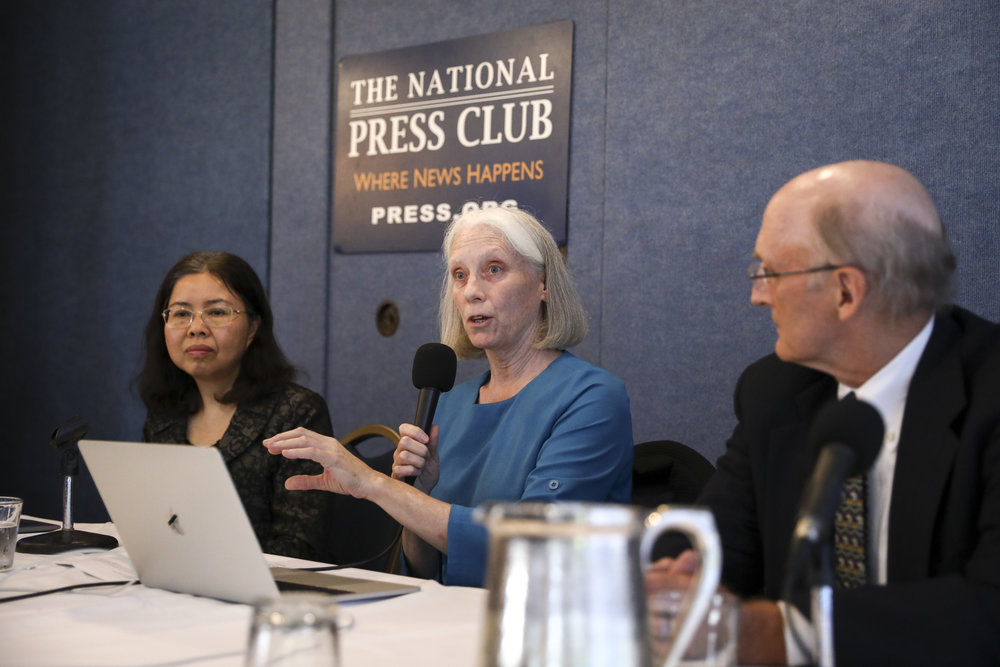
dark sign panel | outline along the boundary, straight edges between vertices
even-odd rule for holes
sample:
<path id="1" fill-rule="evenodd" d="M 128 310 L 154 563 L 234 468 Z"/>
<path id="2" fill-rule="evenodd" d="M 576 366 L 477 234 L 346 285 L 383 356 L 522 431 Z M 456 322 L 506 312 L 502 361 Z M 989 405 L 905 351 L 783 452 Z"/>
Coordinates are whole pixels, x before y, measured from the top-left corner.
<path id="1" fill-rule="evenodd" d="M 446 223 L 469 207 L 518 206 L 534 213 L 563 245 L 566 238 L 566 205 L 573 25 L 570 20 L 533 27 L 341 59 L 338 70 L 336 145 L 334 172 L 333 241 L 338 251 L 349 252 L 438 250 Z"/>

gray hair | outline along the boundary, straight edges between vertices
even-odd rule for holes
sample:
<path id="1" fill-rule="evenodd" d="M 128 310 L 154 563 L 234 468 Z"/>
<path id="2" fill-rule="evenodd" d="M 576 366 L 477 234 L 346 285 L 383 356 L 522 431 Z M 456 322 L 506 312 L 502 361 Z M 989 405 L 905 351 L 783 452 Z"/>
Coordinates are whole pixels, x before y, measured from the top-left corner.
<path id="1" fill-rule="evenodd" d="M 443 343 L 453 348 L 459 358 L 467 359 L 485 356 L 484 351 L 472 345 L 465 331 L 461 315 L 452 295 L 453 279 L 448 268 L 451 246 L 458 233 L 473 226 L 484 226 L 498 233 L 509 245 L 511 249 L 526 260 L 542 274 L 548 297 L 541 305 L 539 331 L 535 347 L 539 349 L 563 349 L 581 342 L 588 332 L 587 318 L 562 256 L 550 232 L 533 216 L 519 209 L 506 207 L 494 207 L 468 211 L 452 221 L 446 231 L 442 247 L 446 269 L 439 306 L 441 337 Z"/>
<path id="2" fill-rule="evenodd" d="M 814 217 L 816 231 L 820 239 L 833 254 L 837 262 L 850 264 L 864 271 L 870 281 L 881 311 L 891 319 L 899 319 L 923 312 L 933 312 L 952 297 L 952 275 L 956 266 L 956 261 L 943 227 L 939 225 L 930 226 L 902 209 L 885 208 L 880 210 L 840 201 L 820 203 Z M 874 214 L 882 219 L 865 221 L 865 216 Z"/>

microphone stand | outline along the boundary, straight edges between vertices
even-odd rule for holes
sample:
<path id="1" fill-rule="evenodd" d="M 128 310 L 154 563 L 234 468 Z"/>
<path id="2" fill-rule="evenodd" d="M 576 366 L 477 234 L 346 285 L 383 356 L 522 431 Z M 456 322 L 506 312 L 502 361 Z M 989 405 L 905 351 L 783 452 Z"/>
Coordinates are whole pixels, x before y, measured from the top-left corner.
<path id="1" fill-rule="evenodd" d="M 17 541 L 16 551 L 21 553 L 42 554 L 55 554 L 67 551 L 86 548 L 99 549 L 110 549 L 118 546 L 118 541 L 111 536 L 74 529 L 72 515 L 72 487 L 73 477 L 79 473 L 79 457 L 78 442 L 86 433 L 88 426 L 71 420 L 55 429 L 50 442 L 61 452 L 61 469 L 63 476 L 63 523 L 60 530 L 23 538 Z"/>
<path id="2" fill-rule="evenodd" d="M 791 607 L 796 581 L 810 586 L 811 629 L 813 636 L 813 647 L 807 646 L 799 631 L 798 625 L 790 619 L 789 626 L 792 636 L 800 651 L 811 656 L 810 667 L 835 667 L 833 636 L 833 600 L 834 572 L 832 564 L 832 546 L 829 533 L 821 524 L 807 517 L 797 523 L 789 552 L 790 557 L 783 587 L 782 597 Z"/>
<path id="3" fill-rule="evenodd" d="M 817 549 L 813 581 L 811 592 L 811 605 L 813 622 L 818 658 L 818 667 L 835 667 L 835 661 L 833 639 L 833 588 L 834 578 L 829 543 L 825 541 L 815 545 Z"/>

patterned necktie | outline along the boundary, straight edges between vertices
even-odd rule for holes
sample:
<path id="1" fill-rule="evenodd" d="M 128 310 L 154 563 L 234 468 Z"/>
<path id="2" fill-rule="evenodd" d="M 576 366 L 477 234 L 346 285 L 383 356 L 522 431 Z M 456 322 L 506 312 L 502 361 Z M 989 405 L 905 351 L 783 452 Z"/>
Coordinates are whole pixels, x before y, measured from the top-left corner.
<path id="1" fill-rule="evenodd" d="M 834 525 L 834 566 L 837 588 L 855 588 L 867 584 L 866 549 L 866 479 L 863 475 L 846 479 L 842 488 L 841 503 L 835 514 Z"/>
<path id="2" fill-rule="evenodd" d="M 842 487 L 840 504 L 834 515 L 834 566 L 837 588 L 853 588 L 863 586 L 868 582 L 866 553 L 867 533 L 866 511 L 867 491 L 867 477 L 863 474 L 846 479 Z M 852 398 L 856 396 L 853 391 L 843 398 Z"/>

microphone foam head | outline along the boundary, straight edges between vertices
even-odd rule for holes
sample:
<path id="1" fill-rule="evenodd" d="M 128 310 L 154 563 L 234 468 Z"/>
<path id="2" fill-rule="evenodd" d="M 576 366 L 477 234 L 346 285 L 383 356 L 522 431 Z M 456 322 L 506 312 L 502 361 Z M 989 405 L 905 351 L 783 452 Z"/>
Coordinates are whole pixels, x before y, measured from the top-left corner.
<path id="1" fill-rule="evenodd" d="M 809 441 L 815 451 L 830 443 L 835 443 L 847 446 L 854 452 L 856 459 L 855 465 L 849 476 L 855 476 L 868 470 L 874 462 L 882 445 L 884 433 L 884 425 L 878 412 L 870 403 L 857 399 L 853 393 L 840 400 L 832 402 L 820 410 L 815 419 L 810 430 Z"/>
<path id="2" fill-rule="evenodd" d="M 426 343 L 419 347 L 414 357 L 412 372 L 412 382 L 417 389 L 433 388 L 443 392 L 449 391 L 454 385 L 457 367 L 457 359 L 454 351 L 449 346 L 439 343 Z"/>

